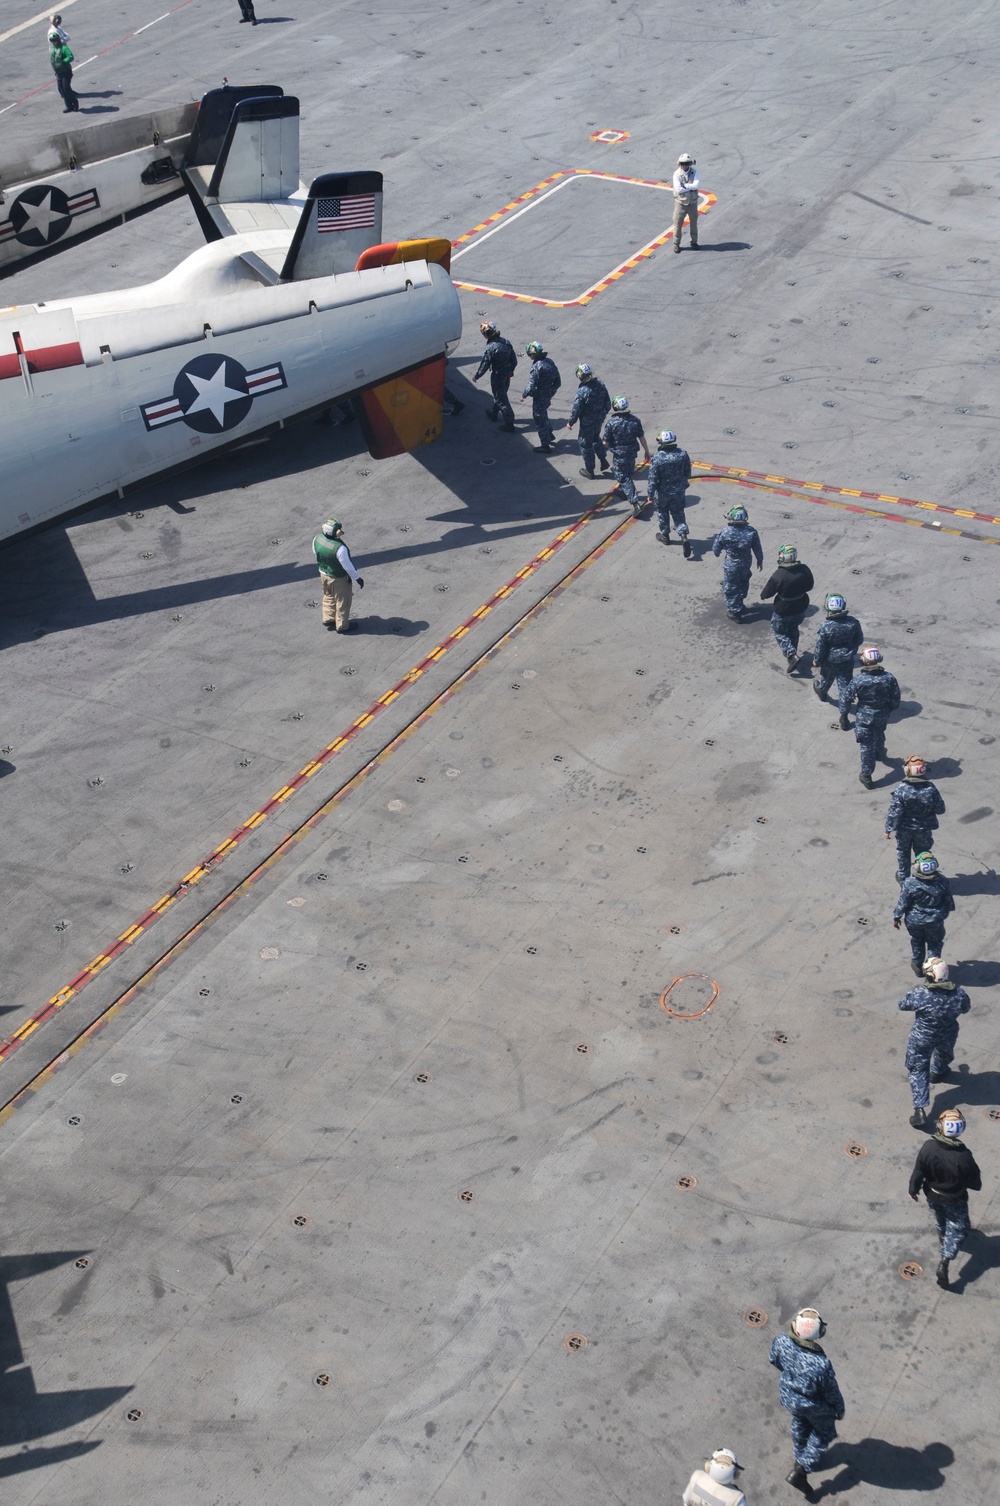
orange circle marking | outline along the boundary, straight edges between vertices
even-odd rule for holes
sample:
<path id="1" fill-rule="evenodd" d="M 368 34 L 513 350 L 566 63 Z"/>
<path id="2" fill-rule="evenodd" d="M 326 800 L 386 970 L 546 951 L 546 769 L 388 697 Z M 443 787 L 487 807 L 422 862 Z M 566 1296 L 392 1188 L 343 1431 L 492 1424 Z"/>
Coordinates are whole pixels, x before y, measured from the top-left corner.
<path id="1" fill-rule="evenodd" d="M 689 973 L 675 977 L 661 995 L 660 1002 L 661 1006 L 667 1013 L 676 1018 L 684 1020 L 692 1020 L 700 1018 L 711 1010 L 720 995 L 720 987 L 716 981 L 704 974 L 698 973 Z M 703 1008 L 695 1012 L 684 1012 L 674 1009 L 668 1001 L 669 994 L 677 985 L 687 979 L 698 979 L 706 981 L 711 987 L 712 993 L 710 998 Z"/>

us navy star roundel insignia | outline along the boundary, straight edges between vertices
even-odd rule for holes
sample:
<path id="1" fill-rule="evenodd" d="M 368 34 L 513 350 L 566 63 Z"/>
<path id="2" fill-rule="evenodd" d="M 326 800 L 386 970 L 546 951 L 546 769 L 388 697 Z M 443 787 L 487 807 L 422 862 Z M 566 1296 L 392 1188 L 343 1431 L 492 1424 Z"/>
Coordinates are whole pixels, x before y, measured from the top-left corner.
<path id="1" fill-rule="evenodd" d="M 70 197 L 57 186 L 36 184 L 20 193 L 11 203 L 8 220 L 0 222 L 0 245 L 13 238 L 29 248 L 40 249 L 54 243 L 64 235 L 75 217 L 101 206 L 96 190 L 88 190 Z"/>
<path id="2" fill-rule="evenodd" d="M 220 354 L 199 354 L 178 372 L 171 397 L 142 405 L 141 412 L 148 432 L 181 421 L 202 434 L 217 434 L 236 427 L 249 413 L 255 397 L 287 387 L 282 365 L 276 362 L 250 372 L 233 358 Z"/>

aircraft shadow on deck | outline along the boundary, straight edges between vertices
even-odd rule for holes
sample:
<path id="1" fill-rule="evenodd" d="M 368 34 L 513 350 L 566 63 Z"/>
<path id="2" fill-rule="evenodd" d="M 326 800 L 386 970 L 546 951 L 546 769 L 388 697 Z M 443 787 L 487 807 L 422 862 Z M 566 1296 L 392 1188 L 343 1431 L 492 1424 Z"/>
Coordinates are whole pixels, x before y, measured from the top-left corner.
<path id="1" fill-rule="evenodd" d="M 174 583 L 101 599 L 96 598 L 79 559 L 62 526 L 57 524 L 51 530 L 15 545 L 0 558 L 0 591 L 6 598 L 6 614 L 0 626 L 0 650 L 56 632 L 191 605 L 295 583 L 313 585 L 316 571 L 312 561 L 282 564 L 201 579 Z M 0 768 L 0 775 L 11 770 Z"/>
<path id="2" fill-rule="evenodd" d="M 86 1256 L 86 1251 L 75 1250 L 0 1257 L 0 1447 L 15 1447 L 76 1426 L 112 1406 L 130 1392 L 131 1386 L 44 1392 L 38 1390 L 30 1365 L 26 1363 L 18 1334 L 9 1288 L 11 1283 L 20 1282 Z M 26 1451 L 0 1461 L 0 1478 L 70 1458 L 99 1446 L 99 1440 Z M 64 1298 L 61 1310 L 68 1312 L 80 1300 L 93 1268 L 88 1267 Z"/>

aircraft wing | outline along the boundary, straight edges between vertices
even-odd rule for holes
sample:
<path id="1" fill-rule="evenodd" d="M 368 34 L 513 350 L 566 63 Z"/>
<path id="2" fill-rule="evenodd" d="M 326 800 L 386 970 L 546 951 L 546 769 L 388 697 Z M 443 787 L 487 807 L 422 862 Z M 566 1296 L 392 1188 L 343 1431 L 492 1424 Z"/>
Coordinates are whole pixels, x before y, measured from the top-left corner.
<path id="1" fill-rule="evenodd" d="M 26 261 L 63 248 L 76 239 L 120 222 L 184 192 L 180 169 L 198 113 L 198 104 L 191 102 L 141 116 L 108 122 L 52 136 L 25 160 L 5 163 L 0 174 L 0 275 Z"/>

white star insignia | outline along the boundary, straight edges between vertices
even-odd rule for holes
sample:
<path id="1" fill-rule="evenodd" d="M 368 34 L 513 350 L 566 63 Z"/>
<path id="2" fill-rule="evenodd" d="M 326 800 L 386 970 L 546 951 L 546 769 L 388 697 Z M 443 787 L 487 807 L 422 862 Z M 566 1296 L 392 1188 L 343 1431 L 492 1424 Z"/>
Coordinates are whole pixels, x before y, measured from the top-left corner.
<path id="1" fill-rule="evenodd" d="M 225 410 L 228 403 L 246 398 L 247 394 L 242 391 L 228 388 L 225 383 L 225 362 L 221 362 L 210 379 L 202 378 L 190 372 L 187 373 L 188 379 L 196 389 L 198 394 L 194 401 L 185 409 L 185 415 L 190 415 L 202 411 L 210 411 L 218 424 L 222 426 L 225 420 Z"/>
<path id="2" fill-rule="evenodd" d="M 64 212 L 52 209 L 52 192 L 50 188 L 40 204 L 35 205 L 22 201 L 20 206 L 27 218 L 21 232 L 30 231 L 39 231 L 45 240 L 49 239 L 49 231 L 52 225 L 66 221 L 69 217 Z"/>

